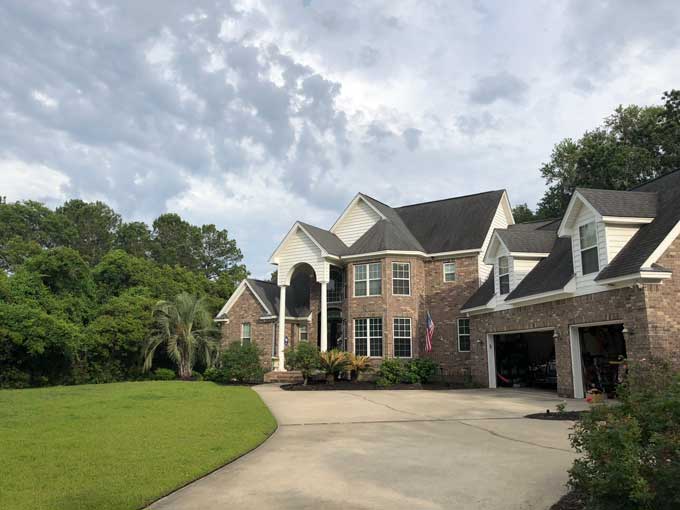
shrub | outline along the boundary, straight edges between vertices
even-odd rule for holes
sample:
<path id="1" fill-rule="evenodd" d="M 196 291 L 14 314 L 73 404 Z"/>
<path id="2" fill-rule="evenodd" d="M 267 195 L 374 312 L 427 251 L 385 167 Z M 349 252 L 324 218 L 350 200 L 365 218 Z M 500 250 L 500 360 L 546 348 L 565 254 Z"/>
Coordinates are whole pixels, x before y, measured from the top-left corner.
<path id="1" fill-rule="evenodd" d="M 336 376 L 345 370 L 349 363 L 347 353 L 335 349 L 330 351 L 320 353 L 320 367 L 326 375 L 327 381 L 330 384 L 334 384 Z"/>
<path id="2" fill-rule="evenodd" d="M 250 343 L 242 345 L 240 342 L 232 342 L 222 354 L 220 374 L 218 382 L 223 382 L 256 383 L 262 381 L 264 372 L 260 359 L 260 353 L 258 347 L 254 344 Z"/>
<path id="3" fill-rule="evenodd" d="M 176 379 L 176 374 L 174 370 L 165 368 L 157 368 L 153 374 L 153 379 L 156 380 L 165 381 L 172 380 Z"/>
<path id="4" fill-rule="evenodd" d="M 438 366 L 431 358 L 417 358 L 409 361 L 406 367 L 407 375 L 412 383 L 426 383 L 432 380 L 437 373 Z"/>
<path id="5" fill-rule="evenodd" d="M 400 359 L 387 359 L 382 362 L 378 371 L 378 377 L 377 384 L 380 386 L 389 386 L 405 382 L 410 382 L 410 378 L 407 371 L 406 366 Z"/>
<path id="6" fill-rule="evenodd" d="M 319 351 L 317 346 L 307 342 L 300 342 L 296 347 L 284 349 L 285 355 L 286 367 L 293 370 L 300 370 L 304 379 L 303 385 L 307 385 L 309 377 L 314 371 L 320 367 L 321 360 Z"/>
<path id="7" fill-rule="evenodd" d="M 680 508 L 680 493 L 677 489 L 680 478 L 680 374 L 673 374 L 666 363 L 652 360 L 641 362 L 631 367 L 625 383 L 618 390 L 620 405 L 612 406 L 597 405 L 577 423 L 571 437 L 571 444 L 581 456 L 576 460 L 569 474 L 569 485 L 585 498 L 589 509 L 602 510 L 667 510 Z"/>
<path id="8" fill-rule="evenodd" d="M 0 371 L 0 389 L 20 389 L 30 387 L 30 374 L 21 371 L 13 367 L 9 367 Z"/>
<path id="9" fill-rule="evenodd" d="M 353 380 L 358 380 L 359 374 L 372 369 L 370 362 L 370 357 L 366 356 L 358 356 L 351 352 L 348 356 L 348 366 Z"/>
<path id="10" fill-rule="evenodd" d="M 192 371 L 192 375 L 191 379 L 194 381 L 203 381 L 204 379 L 203 375 L 200 372 L 196 371 Z"/>
<path id="11" fill-rule="evenodd" d="M 204 380 L 208 381 L 217 382 L 218 382 L 220 375 L 220 371 L 216 368 L 209 368 L 204 371 L 203 376 Z"/>

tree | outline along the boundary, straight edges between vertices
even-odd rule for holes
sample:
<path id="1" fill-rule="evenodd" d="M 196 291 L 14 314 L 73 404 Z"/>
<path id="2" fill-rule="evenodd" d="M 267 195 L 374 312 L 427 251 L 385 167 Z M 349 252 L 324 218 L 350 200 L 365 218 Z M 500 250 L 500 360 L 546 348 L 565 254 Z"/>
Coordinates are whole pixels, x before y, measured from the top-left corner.
<path id="1" fill-rule="evenodd" d="M 152 257 L 158 264 L 173 266 L 178 265 L 193 271 L 199 271 L 201 266 L 202 240 L 201 229 L 191 225 L 176 214 L 172 213 L 160 215 L 153 223 L 152 241 L 151 248 Z"/>
<path id="2" fill-rule="evenodd" d="M 625 190 L 654 178 L 676 170 L 680 160 L 680 91 L 671 91 L 664 94 L 665 105 L 642 107 L 632 105 L 625 107 L 619 106 L 612 115 L 606 118 L 601 126 L 585 133 L 579 140 L 565 139 L 555 145 L 550 160 L 541 167 L 540 171 L 549 187 L 538 205 L 537 216 L 541 218 L 558 217 L 562 215 L 576 187 L 585 187 L 620 190 Z"/>
<path id="3" fill-rule="evenodd" d="M 76 249 L 89 264 L 96 265 L 107 252 L 112 248 L 117 230 L 121 224 L 121 217 L 108 206 L 101 202 L 88 203 L 78 199 L 66 201 L 56 212 L 68 220 L 74 225 L 78 235 L 71 240 L 70 247 Z"/>
<path id="4" fill-rule="evenodd" d="M 150 255 L 151 243 L 151 233 L 147 225 L 143 222 L 132 222 L 128 223 L 123 223 L 117 230 L 114 244 L 117 249 L 123 250 L 129 254 L 138 257 L 147 257 Z"/>
<path id="5" fill-rule="evenodd" d="M 526 203 L 522 203 L 524 204 L 519 204 L 512 209 L 514 219 L 516 223 L 522 223 L 531 221 L 535 219 L 535 215 L 531 210 Z"/>
<path id="6" fill-rule="evenodd" d="M 160 332 L 149 339 L 144 352 L 144 363 L 143 368 L 146 372 L 151 369 L 155 352 L 160 345 L 165 344 L 169 358 L 175 363 L 178 369 L 180 378 L 187 380 L 191 379 L 193 366 L 197 360 L 201 361 L 209 368 L 213 365 L 217 351 L 217 342 L 213 339 L 214 327 L 211 318 L 205 306 L 203 299 L 186 293 L 180 293 L 173 301 L 161 301 L 156 304 L 153 310 L 153 314 Z"/>
<path id="7" fill-rule="evenodd" d="M 200 262 L 201 268 L 208 279 L 215 280 L 223 273 L 234 269 L 243 258 L 243 256 L 236 244 L 235 240 L 229 239 L 227 230 L 218 230 L 214 224 L 210 224 L 201 226 L 202 248 L 200 255 Z"/>
<path id="8" fill-rule="evenodd" d="M 314 371 L 320 367 L 321 361 L 320 353 L 317 346 L 308 342 L 300 342 L 296 347 L 290 347 L 285 349 L 285 361 L 287 369 L 299 370 L 303 377 L 303 385 L 307 385 L 309 377 Z"/>

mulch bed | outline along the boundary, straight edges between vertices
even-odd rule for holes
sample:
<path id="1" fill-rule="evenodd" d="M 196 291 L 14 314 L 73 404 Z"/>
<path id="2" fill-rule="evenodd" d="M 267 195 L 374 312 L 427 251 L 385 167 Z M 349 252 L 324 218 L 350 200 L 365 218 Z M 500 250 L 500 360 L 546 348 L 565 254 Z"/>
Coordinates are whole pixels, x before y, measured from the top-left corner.
<path id="1" fill-rule="evenodd" d="M 412 384 L 398 384 L 386 387 L 378 386 L 375 382 L 363 381 L 353 382 L 341 380 L 334 383 L 336 384 L 329 384 L 325 382 L 316 382 L 310 381 L 306 387 L 302 383 L 286 384 L 282 385 L 281 388 L 288 391 L 314 391 L 353 390 L 432 390 L 461 389 L 462 387 L 444 383 Z"/>
<path id="2" fill-rule="evenodd" d="M 549 510 L 587 510 L 583 499 L 574 492 L 569 492 L 558 501 L 558 502 L 551 506 Z"/>
<path id="3" fill-rule="evenodd" d="M 576 411 L 554 412 L 548 410 L 544 413 L 540 413 L 530 414 L 525 416 L 526 418 L 542 420 L 555 421 L 578 421 L 582 415 L 589 411 Z"/>

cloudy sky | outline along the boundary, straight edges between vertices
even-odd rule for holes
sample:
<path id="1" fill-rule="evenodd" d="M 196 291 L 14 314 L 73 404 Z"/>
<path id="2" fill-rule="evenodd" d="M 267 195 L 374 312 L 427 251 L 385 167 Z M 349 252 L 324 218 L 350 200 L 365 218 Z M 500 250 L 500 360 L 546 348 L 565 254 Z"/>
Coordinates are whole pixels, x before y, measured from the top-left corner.
<path id="1" fill-rule="evenodd" d="M 166 0 L 93 1 L 1 0 L 0 5 L 0 193 L 10 200 L 39 199 L 53 206 L 70 197 L 107 201 L 127 219 L 151 220 L 163 211 L 175 211 L 194 223 L 215 223 L 235 237 L 254 276 L 266 276 L 271 269 L 265 261 L 296 218 L 328 228 L 351 197 L 360 190 L 394 206 L 500 188 L 508 189 L 512 202 L 535 204 L 545 187 L 538 171 L 556 142 L 595 126 L 618 105 L 659 103 L 662 91 L 680 87 L 680 4 L 676 2 L 607 1 L 539 2 L 311 0 L 178 2 Z"/>

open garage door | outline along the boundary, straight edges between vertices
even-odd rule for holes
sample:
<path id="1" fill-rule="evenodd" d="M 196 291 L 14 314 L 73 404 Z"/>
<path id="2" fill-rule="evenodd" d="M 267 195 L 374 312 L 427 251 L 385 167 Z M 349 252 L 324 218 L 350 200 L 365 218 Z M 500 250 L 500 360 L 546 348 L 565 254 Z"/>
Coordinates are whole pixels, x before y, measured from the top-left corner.
<path id="1" fill-rule="evenodd" d="M 554 332 L 546 331 L 522 332 L 518 333 L 494 335 L 496 380 L 497 386 L 514 387 L 530 387 L 557 390 L 557 375 L 555 357 Z"/>
<path id="2" fill-rule="evenodd" d="M 584 391 L 595 388 L 607 393 L 609 397 L 614 397 L 617 384 L 622 381 L 625 371 L 626 347 L 622 324 L 609 324 L 607 325 L 598 325 L 578 328 L 580 344 L 581 363 Z"/>

